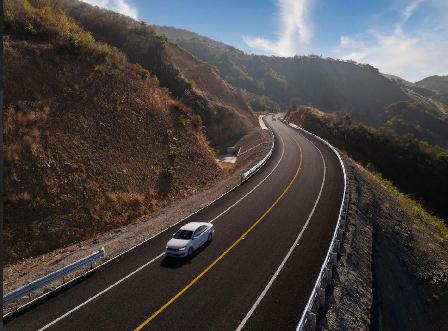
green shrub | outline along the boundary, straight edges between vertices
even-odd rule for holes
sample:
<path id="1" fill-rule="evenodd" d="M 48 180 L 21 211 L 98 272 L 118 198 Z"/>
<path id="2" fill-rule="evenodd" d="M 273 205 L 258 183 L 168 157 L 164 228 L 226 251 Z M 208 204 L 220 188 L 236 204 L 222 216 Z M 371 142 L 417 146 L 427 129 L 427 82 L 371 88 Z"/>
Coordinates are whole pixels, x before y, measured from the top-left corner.
<path id="1" fill-rule="evenodd" d="M 185 115 L 181 115 L 177 117 L 177 121 L 181 126 L 185 128 L 186 127 L 187 127 L 189 123 L 190 125 L 190 119 Z"/>
<path id="2" fill-rule="evenodd" d="M 203 126 L 202 121 L 202 119 L 200 115 L 195 114 L 191 116 L 191 122 L 195 130 L 199 132 L 200 131 L 201 131 Z"/>
<path id="3" fill-rule="evenodd" d="M 345 150 L 350 157 L 363 164 L 369 164 L 386 178 L 392 181 L 404 194 L 411 194 L 419 199 L 426 209 L 444 219 L 448 222 L 448 207 L 446 198 L 448 194 L 448 150 L 436 146 L 432 146 L 411 136 L 399 135 L 389 128 L 381 127 L 377 128 L 364 125 L 339 116 L 325 114 L 313 109 L 302 108 L 295 112 L 291 113 L 289 118 L 291 122 L 300 125 L 327 140 L 340 149 Z"/>
<path id="4" fill-rule="evenodd" d="M 5 20 L 7 33 L 13 32 L 10 29 L 16 29 L 21 30 L 21 26 L 29 33 L 37 35 L 58 36 L 76 46 L 84 47 L 91 50 L 95 48 L 95 41 L 91 34 L 85 31 L 66 15 L 63 9 L 57 1 L 45 0 L 5 0 Z"/>
<path id="5" fill-rule="evenodd" d="M 163 168 L 162 168 L 160 172 L 160 176 L 163 178 L 167 180 L 171 180 L 173 179 L 175 174 L 175 170 L 173 166 L 167 166 Z"/>
<path id="6" fill-rule="evenodd" d="M 182 149 L 179 147 L 173 146 L 175 145 L 170 145 L 169 148 L 169 156 L 170 158 L 174 158 L 182 155 Z"/>

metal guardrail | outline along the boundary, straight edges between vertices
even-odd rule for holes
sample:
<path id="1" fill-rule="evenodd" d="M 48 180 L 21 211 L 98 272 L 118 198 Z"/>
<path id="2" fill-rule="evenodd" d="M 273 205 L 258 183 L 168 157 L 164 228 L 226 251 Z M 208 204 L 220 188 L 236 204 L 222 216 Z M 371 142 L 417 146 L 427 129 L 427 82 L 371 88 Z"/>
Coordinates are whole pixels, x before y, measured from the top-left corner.
<path id="1" fill-rule="evenodd" d="M 271 129 L 272 140 L 272 144 L 270 150 L 266 156 L 251 168 L 245 172 L 244 171 L 241 175 L 241 183 L 245 182 L 248 179 L 258 171 L 267 161 L 271 156 L 273 152 L 275 143 L 274 135 Z"/>
<path id="2" fill-rule="evenodd" d="M 12 302 L 25 296 L 30 296 L 31 292 L 39 289 L 56 280 L 63 278 L 70 273 L 78 269 L 90 264 L 104 257 L 105 255 L 105 251 L 103 247 L 100 250 L 88 256 L 73 263 L 53 272 L 34 281 L 7 294 L 3 298 L 3 306 L 5 306 Z"/>
<path id="3" fill-rule="evenodd" d="M 49 274 L 9 293 L 3 296 L 3 307 L 14 301 L 26 296 L 30 296 L 32 292 L 37 290 L 56 280 L 63 278 L 70 273 L 94 262 L 105 256 L 105 251 L 103 247 L 102 249 L 88 256 Z M 255 173 L 265 164 L 272 154 L 274 147 L 274 136 L 271 129 L 272 141 L 272 145 L 270 151 L 263 159 L 250 169 L 242 174 L 241 175 L 241 182 L 245 181 Z M 241 147 L 238 153 L 240 153 Z"/>
<path id="4" fill-rule="evenodd" d="M 312 311 L 316 298 L 319 296 L 325 295 L 325 289 L 322 288 L 322 282 L 326 276 L 330 278 L 332 277 L 332 267 L 337 261 L 337 254 L 339 251 L 343 233 L 341 226 L 344 227 L 345 225 L 347 213 L 349 196 L 348 192 L 347 175 L 344 163 L 339 153 L 329 142 L 306 130 L 296 126 L 294 128 L 314 137 L 326 145 L 335 153 L 339 160 L 343 171 L 344 179 L 344 184 L 343 199 L 340 207 L 338 219 L 332 239 L 324 261 L 306 306 L 296 329 L 298 331 L 302 331 L 308 322 L 310 321 L 314 330 L 316 321 L 316 316 Z"/>

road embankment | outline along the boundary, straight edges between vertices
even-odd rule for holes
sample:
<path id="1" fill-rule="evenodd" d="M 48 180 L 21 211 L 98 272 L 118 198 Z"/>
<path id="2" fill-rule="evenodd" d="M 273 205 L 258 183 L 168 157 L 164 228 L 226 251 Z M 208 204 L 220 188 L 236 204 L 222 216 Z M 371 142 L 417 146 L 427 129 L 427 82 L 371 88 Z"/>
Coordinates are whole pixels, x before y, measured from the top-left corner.
<path id="1" fill-rule="evenodd" d="M 318 317 L 318 329 L 335 330 L 349 329 L 394 330 L 412 330 L 446 329 L 448 322 L 446 313 L 448 306 L 448 253 L 439 232 L 432 226 L 418 220 L 415 211 L 401 201 L 379 180 L 365 169 L 346 157 L 351 195 L 347 228 L 342 244 L 342 257 L 338 264 L 333 289 L 327 301 L 327 309 Z"/>
<path id="2" fill-rule="evenodd" d="M 116 229 L 97 235 L 90 239 L 75 243 L 36 257 L 29 258 L 16 263 L 5 266 L 3 283 L 4 293 L 7 293 L 31 282 L 49 273 L 59 269 L 88 255 L 102 247 L 106 249 L 106 260 L 110 260 L 163 230 L 171 226 L 180 220 L 199 210 L 240 184 L 240 174 L 250 168 L 260 160 L 268 153 L 272 137 L 269 130 L 257 130 L 242 138 L 239 143 L 242 147 L 247 148 L 261 142 L 257 147 L 250 150 L 239 158 L 236 163 L 227 169 L 228 175 L 192 195 L 182 199 L 174 201 L 168 206 L 151 214 L 140 217 L 131 223 Z M 24 298 L 4 307 L 4 314 L 14 310 L 27 302 L 28 298 Z M 47 291 L 54 289 L 59 286 L 61 282 L 55 282 L 43 289 L 32 293 L 32 298 L 35 298 Z M 67 276 L 65 280 L 69 281 L 87 270 L 82 269 Z M 100 260 L 97 264 L 104 262 Z"/>

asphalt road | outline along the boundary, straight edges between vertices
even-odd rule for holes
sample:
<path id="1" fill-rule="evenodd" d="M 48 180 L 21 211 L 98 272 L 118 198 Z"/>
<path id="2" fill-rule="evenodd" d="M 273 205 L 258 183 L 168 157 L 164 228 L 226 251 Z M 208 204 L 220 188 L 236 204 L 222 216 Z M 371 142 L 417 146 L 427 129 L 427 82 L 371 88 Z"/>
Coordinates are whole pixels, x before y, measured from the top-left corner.
<path id="1" fill-rule="evenodd" d="M 184 221 L 212 221 L 216 230 L 214 242 L 196 253 L 190 261 L 181 261 L 165 258 L 162 253 L 169 238 L 182 223 L 109 263 L 78 284 L 51 298 L 5 324 L 5 330 L 131 330 L 135 329 L 154 330 L 232 330 L 239 329 L 288 330 L 296 327 L 313 287 L 328 248 L 336 224 L 343 191 L 343 173 L 337 157 L 323 144 L 292 129 L 279 121 L 272 121 L 269 116 L 268 123 L 275 131 L 276 147 L 272 157 L 262 169 L 245 183 L 207 208 Z"/>

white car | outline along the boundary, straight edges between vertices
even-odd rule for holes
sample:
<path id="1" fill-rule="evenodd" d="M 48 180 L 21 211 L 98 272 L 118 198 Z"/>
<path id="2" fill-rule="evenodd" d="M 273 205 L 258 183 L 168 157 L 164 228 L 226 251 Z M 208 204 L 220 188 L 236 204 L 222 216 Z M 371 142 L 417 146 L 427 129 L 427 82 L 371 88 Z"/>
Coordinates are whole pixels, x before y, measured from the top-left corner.
<path id="1" fill-rule="evenodd" d="M 206 243 L 211 242 L 213 239 L 215 230 L 211 223 L 199 222 L 190 222 L 179 229 L 168 242 L 166 248 L 166 255 L 174 257 L 191 257 L 194 251 L 196 250 Z"/>

